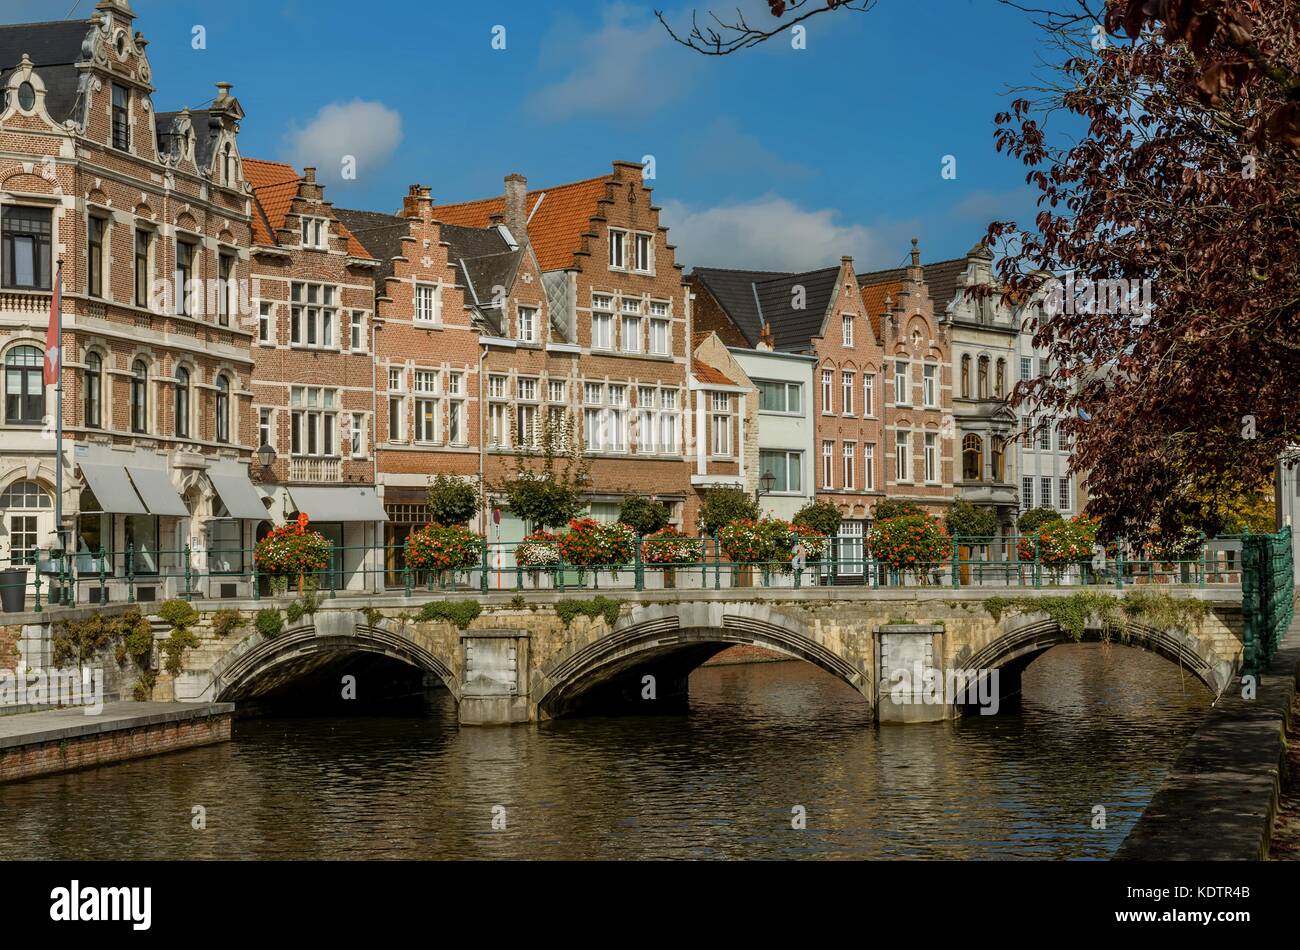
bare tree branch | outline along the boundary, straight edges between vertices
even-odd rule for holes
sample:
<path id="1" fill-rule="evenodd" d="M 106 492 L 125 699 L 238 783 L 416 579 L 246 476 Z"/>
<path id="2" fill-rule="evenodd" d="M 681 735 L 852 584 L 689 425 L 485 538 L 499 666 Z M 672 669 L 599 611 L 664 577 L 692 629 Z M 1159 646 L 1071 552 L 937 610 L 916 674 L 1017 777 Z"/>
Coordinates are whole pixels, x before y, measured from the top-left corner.
<path id="1" fill-rule="evenodd" d="M 699 11 L 692 11 L 690 31 L 683 36 L 673 28 L 662 11 L 656 10 L 655 15 L 674 41 L 704 55 L 721 56 L 758 45 L 817 15 L 834 11 L 868 12 L 877 5 L 878 0 L 767 0 L 771 14 L 781 22 L 769 29 L 751 25 L 738 7 L 731 22 L 724 20 L 711 10 L 706 12 L 711 23 L 701 24 Z"/>

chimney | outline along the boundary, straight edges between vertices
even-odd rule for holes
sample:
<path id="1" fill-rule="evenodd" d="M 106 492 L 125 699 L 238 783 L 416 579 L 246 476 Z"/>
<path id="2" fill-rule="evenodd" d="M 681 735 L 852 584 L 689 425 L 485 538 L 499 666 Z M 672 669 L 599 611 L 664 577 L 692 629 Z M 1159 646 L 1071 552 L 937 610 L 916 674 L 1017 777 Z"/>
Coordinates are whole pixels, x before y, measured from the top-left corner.
<path id="1" fill-rule="evenodd" d="M 304 179 L 306 183 L 313 184 L 316 182 L 316 168 L 313 166 L 306 166 L 304 169 Z"/>
<path id="2" fill-rule="evenodd" d="M 431 187 L 412 184 L 403 200 L 403 206 L 400 217 L 421 217 L 423 212 L 431 212 L 432 204 Z"/>
<path id="3" fill-rule="evenodd" d="M 504 188 L 505 206 L 504 223 L 520 246 L 525 245 L 527 237 L 527 180 L 522 174 L 512 173 L 504 178 Z"/>
<path id="4" fill-rule="evenodd" d="M 761 329 L 756 349 L 761 351 L 770 352 L 774 351 L 774 341 L 769 323 L 764 322 Z"/>

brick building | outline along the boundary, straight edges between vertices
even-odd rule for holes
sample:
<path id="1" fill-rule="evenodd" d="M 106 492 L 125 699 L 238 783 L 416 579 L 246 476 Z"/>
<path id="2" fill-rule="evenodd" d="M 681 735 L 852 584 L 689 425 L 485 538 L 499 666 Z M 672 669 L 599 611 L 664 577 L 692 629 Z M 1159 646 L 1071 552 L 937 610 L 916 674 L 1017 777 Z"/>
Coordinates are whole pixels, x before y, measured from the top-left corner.
<path id="1" fill-rule="evenodd" d="M 254 286 L 250 322 L 253 333 L 254 382 L 253 393 L 258 448 L 269 447 L 271 465 L 254 464 L 254 474 L 267 498 L 268 514 L 259 531 L 306 513 L 313 527 L 335 543 L 335 561 L 323 586 L 365 590 L 377 585 L 384 513 L 375 490 L 377 461 L 372 440 L 377 403 L 372 334 L 375 309 L 375 273 L 380 264 L 336 216 L 310 166 L 302 174 L 282 163 L 245 159 L 244 168 L 254 196 L 252 267 Z"/>
<path id="2" fill-rule="evenodd" d="M 0 216 L 5 254 L 0 267 L 0 355 L 6 394 L 0 425 L 0 559 L 30 561 L 52 541 L 56 452 L 51 430 L 56 394 L 40 378 L 58 259 L 63 259 L 63 525 L 76 540 L 78 570 L 99 573 L 95 552 L 132 549 L 137 597 L 165 597 L 177 589 L 187 546 L 199 570 L 232 571 L 262 509 L 248 478 L 248 463 L 256 443 L 248 331 L 243 324 L 249 273 L 249 203 L 237 142 L 243 111 L 225 83 L 206 110 L 157 113 L 147 43 L 126 0 L 101 0 L 89 19 L 0 27 L 0 82 L 5 94 L 0 124 Z M 125 556 L 103 565 L 110 575 L 126 572 Z"/>

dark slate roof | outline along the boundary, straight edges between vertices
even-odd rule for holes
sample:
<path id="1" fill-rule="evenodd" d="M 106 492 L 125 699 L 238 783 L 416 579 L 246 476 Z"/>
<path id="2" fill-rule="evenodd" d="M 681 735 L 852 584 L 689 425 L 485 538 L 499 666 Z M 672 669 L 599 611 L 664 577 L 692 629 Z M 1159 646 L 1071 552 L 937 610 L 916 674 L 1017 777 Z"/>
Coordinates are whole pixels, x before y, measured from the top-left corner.
<path id="1" fill-rule="evenodd" d="M 810 348 L 812 338 L 820 332 L 839 276 L 839 265 L 817 270 L 797 273 L 746 271 L 711 268 L 695 268 L 692 273 L 713 295 L 752 346 L 757 344 L 762 324 L 766 322 L 771 326 L 775 348 L 781 351 L 800 351 Z M 803 286 L 804 309 L 793 308 L 795 286 Z"/>
<path id="2" fill-rule="evenodd" d="M 28 55 L 46 88 L 46 108 L 52 118 L 60 123 L 74 117 L 78 107 L 80 75 L 74 65 L 84 59 L 83 45 L 96 24 L 88 20 L 66 20 L 28 24 L 9 24 L 0 26 L 0 79 L 7 79 L 9 72 L 20 64 L 24 53 Z"/>
<path id="3" fill-rule="evenodd" d="M 949 305 L 963 289 L 961 278 L 970 262 L 970 256 L 982 249 L 977 244 L 965 257 L 921 265 L 925 281 L 937 315 L 944 313 Z M 894 269 L 857 274 L 857 279 L 862 287 L 904 280 L 907 268 Z"/>
<path id="4" fill-rule="evenodd" d="M 209 110 L 191 110 L 189 114 L 193 133 L 195 137 L 195 160 L 199 168 L 209 170 L 212 166 L 213 151 L 221 129 L 221 119 Z M 170 151 L 174 120 L 181 116 L 182 112 L 157 112 L 156 119 L 160 150 Z"/>
<path id="5" fill-rule="evenodd" d="M 442 224 L 440 229 L 443 241 L 450 245 L 451 258 L 469 258 L 503 253 L 511 249 L 509 244 L 496 228 L 480 228 L 449 224 Z"/>
<path id="6" fill-rule="evenodd" d="M 359 210 L 352 210 L 335 207 L 334 214 L 371 253 L 382 264 L 377 273 L 377 285 L 382 292 L 383 280 L 394 274 L 393 258 L 403 255 L 403 238 L 409 236 L 409 219 L 384 213 Z"/>
<path id="7" fill-rule="evenodd" d="M 473 308 L 494 334 L 505 335 L 507 323 L 501 308 L 493 303 L 493 288 L 497 286 L 508 288 L 512 286 L 524 252 L 521 248 L 512 248 L 497 228 L 477 228 L 458 225 L 442 224 L 441 229 L 442 240 L 448 244 L 449 258 L 457 267 L 460 282 L 466 289 L 466 304 Z"/>

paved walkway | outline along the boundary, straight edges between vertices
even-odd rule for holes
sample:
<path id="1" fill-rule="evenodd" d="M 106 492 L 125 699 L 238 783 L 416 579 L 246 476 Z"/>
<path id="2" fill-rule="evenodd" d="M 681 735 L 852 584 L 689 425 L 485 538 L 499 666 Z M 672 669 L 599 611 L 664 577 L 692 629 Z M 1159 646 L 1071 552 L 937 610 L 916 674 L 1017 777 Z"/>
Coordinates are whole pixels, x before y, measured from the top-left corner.
<path id="1" fill-rule="evenodd" d="M 136 728 L 168 722 L 177 722 L 234 712 L 234 705 L 229 703 L 134 702 L 121 701 L 106 703 L 98 714 L 88 715 L 85 706 L 5 716 L 0 716 L 0 749 Z"/>

